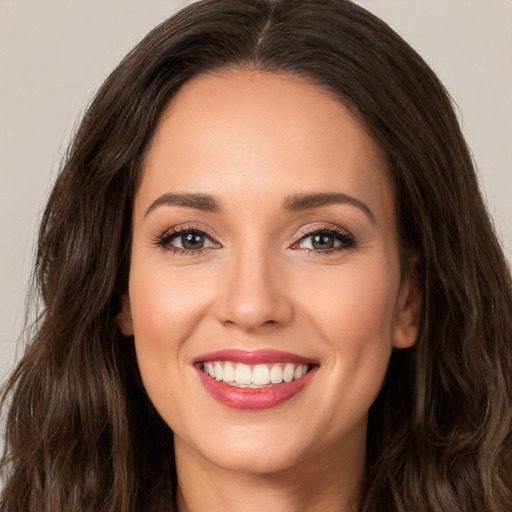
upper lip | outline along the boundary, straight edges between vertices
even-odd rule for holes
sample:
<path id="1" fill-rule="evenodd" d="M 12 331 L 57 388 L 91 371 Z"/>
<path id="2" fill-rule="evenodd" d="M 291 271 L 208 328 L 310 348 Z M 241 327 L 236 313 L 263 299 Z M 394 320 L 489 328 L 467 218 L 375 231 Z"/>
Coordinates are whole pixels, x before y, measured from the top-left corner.
<path id="1" fill-rule="evenodd" d="M 242 363 L 252 365 L 270 363 L 283 363 L 310 364 L 308 365 L 318 364 L 318 361 L 289 352 L 285 352 L 273 349 L 266 349 L 254 350 L 235 348 L 225 349 L 207 353 L 194 358 L 193 364 L 211 361 L 226 361 Z"/>

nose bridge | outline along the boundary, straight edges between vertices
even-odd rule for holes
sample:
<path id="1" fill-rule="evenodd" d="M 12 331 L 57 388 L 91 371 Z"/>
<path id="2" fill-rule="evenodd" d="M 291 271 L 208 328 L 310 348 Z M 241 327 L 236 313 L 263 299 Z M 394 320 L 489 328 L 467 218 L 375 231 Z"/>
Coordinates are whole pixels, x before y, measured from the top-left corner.
<path id="1" fill-rule="evenodd" d="M 252 331 L 264 326 L 268 327 L 272 325 L 283 324 L 290 320 L 292 315 L 292 306 L 287 297 L 283 280 L 284 276 L 279 273 L 278 256 L 272 248 L 264 244 L 258 246 L 254 243 L 249 243 L 243 247 L 235 249 L 226 263 L 227 268 L 223 277 L 220 312 L 220 319 L 224 322 L 237 325 L 244 330 Z"/>

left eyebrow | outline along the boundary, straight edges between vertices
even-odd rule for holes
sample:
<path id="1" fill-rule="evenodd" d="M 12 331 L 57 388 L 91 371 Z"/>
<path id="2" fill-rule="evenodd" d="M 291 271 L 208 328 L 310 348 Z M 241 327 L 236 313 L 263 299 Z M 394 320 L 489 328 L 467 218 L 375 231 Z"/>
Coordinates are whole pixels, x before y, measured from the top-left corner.
<path id="1" fill-rule="evenodd" d="M 287 197 L 283 203 L 283 210 L 294 212 L 317 208 L 324 206 L 335 204 L 345 204 L 356 207 L 363 211 L 374 224 L 376 224 L 376 220 L 374 215 L 370 208 L 362 201 L 354 197 L 341 193 L 313 193 L 309 194 L 294 194 Z"/>
<path id="2" fill-rule="evenodd" d="M 184 194 L 180 194 L 164 193 L 153 201 L 143 216 L 145 217 L 154 209 L 161 205 L 172 205 L 197 209 L 202 211 L 215 212 L 220 212 L 221 210 L 219 205 L 213 196 L 206 194 L 194 194 L 190 193 Z"/>

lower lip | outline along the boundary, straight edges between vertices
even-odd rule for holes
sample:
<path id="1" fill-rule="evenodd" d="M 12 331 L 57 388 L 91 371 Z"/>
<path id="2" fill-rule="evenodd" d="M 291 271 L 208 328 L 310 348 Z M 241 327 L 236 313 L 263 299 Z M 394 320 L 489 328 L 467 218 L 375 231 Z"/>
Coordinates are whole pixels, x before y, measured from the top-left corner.
<path id="1" fill-rule="evenodd" d="M 257 388 L 239 388 L 214 379 L 205 374 L 202 370 L 198 368 L 199 377 L 208 393 L 216 400 L 220 403 L 233 409 L 246 410 L 261 410 L 275 407 L 289 400 L 299 393 L 312 379 L 318 367 L 315 366 L 302 377 L 289 383 L 284 382 L 267 387 Z"/>

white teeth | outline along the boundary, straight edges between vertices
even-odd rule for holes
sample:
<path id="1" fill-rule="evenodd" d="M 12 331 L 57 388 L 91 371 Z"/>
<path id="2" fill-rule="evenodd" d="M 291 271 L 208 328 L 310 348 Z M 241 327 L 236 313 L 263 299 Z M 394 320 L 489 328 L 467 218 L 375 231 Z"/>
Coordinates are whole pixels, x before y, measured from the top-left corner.
<path id="1" fill-rule="evenodd" d="M 222 381 L 238 387 L 263 387 L 284 382 L 288 383 L 300 378 L 306 374 L 310 366 L 303 364 L 284 363 L 249 365 L 238 363 L 219 361 L 210 361 L 203 364 L 203 372 L 218 381 Z"/>
<path id="2" fill-rule="evenodd" d="M 283 380 L 286 382 L 290 382 L 293 380 L 294 374 L 294 365 L 289 363 L 285 366 L 283 373 Z"/>
<path id="3" fill-rule="evenodd" d="M 235 370 L 231 363 L 227 362 L 226 362 L 224 366 L 223 373 L 223 378 L 224 382 L 234 382 L 235 380 Z"/>
<path id="4" fill-rule="evenodd" d="M 238 384 L 251 384 L 251 379 L 252 375 L 251 368 L 248 366 L 244 364 L 238 364 L 235 370 L 235 382 Z"/>
<path id="5" fill-rule="evenodd" d="M 270 380 L 273 384 L 277 384 L 282 382 L 283 378 L 283 374 L 281 366 L 278 364 L 274 364 L 276 365 L 273 365 L 270 371 Z"/>
<path id="6" fill-rule="evenodd" d="M 216 362 L 214 366 L 215 379 L 219 381 L 223 380 L 223 369 L 220 363 L 221 362 Z"/>
<path id="7" fill-rule="evenodd" d="M 261 364 L 255 366 L 252 372 L 252 384 L 261 385 L 268 385 L 270 381 L 270 373 L 268 367 L 265 365 Z"/>

